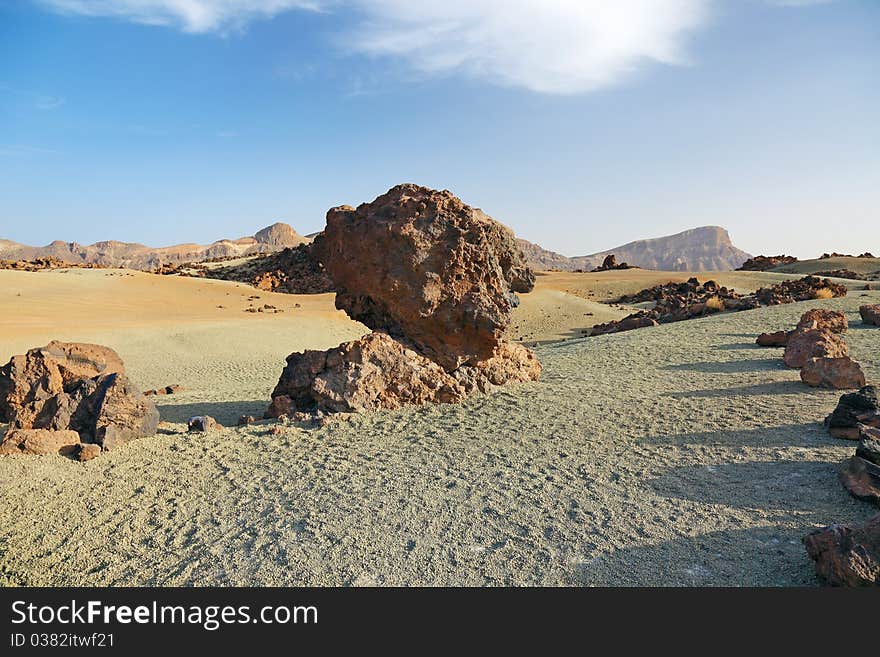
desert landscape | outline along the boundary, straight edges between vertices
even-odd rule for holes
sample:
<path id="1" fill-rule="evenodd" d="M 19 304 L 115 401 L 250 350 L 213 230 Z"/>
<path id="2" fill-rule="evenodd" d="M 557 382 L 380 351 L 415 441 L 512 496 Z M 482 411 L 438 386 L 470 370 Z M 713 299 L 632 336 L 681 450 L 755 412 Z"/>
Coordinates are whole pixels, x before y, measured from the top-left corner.
<path id="1" fill-rule="evenodd" d="M 761 333 L 814 332 L 842 343 L 867 383 L 880 377 L 880 330 L 859 310 L 880 303 L 880 290 L 860 279 L 812 279 L 808 300 L 787 302 L 773 286 L 798 284 L 824 263 L 845 271 L 870 264 L 853 256 L 800 264 L 792 271 L 665 271 L 615 267 L 600 271 L 530 271 L 505 228 L 443 193 L 402 185 L 370 205 L 328 212 L 328 228 L 317 241 L 307 240 L 342 293 L 292 294 L 259 289 L 242 281 L 211 279 L 210 267 L 166 275 L 126 269 L 45 264 L 30 272 L 14 266 L 0 272 L 0 321 L 0 362 L 54 341 L 109 347 L 119 356 L 136 391 L 150 391 L 161 419 L 149 435 L 119 440 L 73 433 L 74 449 L 33 456 L 23 441 L 0 458 L 0 580 L 5 585 L 328 585 L 801 586 L 821 583 L 801 539 L 831 524 L 858 526 L 876 514 L 876 506 L 855 497 L 838 481 L 841 463 L 852 457 L 855 442 L 832 436 L 823 424 L 846 388 L 861 388 L 865 381 L 810 385 L 783 361 L 781 350 L 755 344 Z M 434 331 L 440 315 L 406 315 L 406 302 L 389 291 L 407 282 L 412 261 L 368 257 L 353 244 L 369 244 L 372 227 L 382 221 L 411 226 L 478 224 L 494 235 L 487 251 L 460 251 L 464 243 L 417 233 L 455 275 L 425 299 L 456 297 L 455 282 L 480 270 L 503 276 L 481 286 L 480 308 L 518 285 L 518 305 L 509 306 L 492 330 L 464 336 Z M 359 345 L 341 355 L 348 378 L 340 389 L 328 356 L 326 376 L 301 360 L 341 344 Z M 491 333 L 502 376 L 487 362 L 460 357 Z M 844 327 L 791 329 L 811 310 Z M 654 312 L 650 325 L 622 331 L 626 317 Z M 425 224 L 410 224 L 413 197 L 426 205 Z M 644 295 L 664 285 L 659 301 L 631 301 Z M 374 285 L 371 300 L 354 293 L 358 285 Z M 855 565 L 864 584 L 877 567 Z M 6 443 L 13 445 L 16 427 L 9 425 Z M 387 297 L 383 310 L 363 310 Z M 430 387 L 450 376 L 446 389 Z"/>

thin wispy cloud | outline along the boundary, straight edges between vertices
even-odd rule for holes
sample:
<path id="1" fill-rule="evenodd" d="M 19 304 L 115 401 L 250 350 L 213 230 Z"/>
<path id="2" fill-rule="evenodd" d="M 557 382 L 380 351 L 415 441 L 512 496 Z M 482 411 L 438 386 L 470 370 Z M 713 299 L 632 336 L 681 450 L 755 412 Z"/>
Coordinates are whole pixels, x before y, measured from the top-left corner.
<path id="1" fill-rule="evenodd" d="M 96 16 L 110 16 L 148 24 L 171 26 L 190 33 L 227 33 L 256 19 L 267 18 L 292 10 L 324 11 L 338 16 L 355 11 L 356 24 L 340 32 L 339 46 L 351 53 L 398 60 L 422 75 L 460 75 L 542 93 L 567 94 L 589 92 L 615 83 L 647 64 L 680 65 L 688 63 L 687 46 L 689 38 L 708 21 L 714 0 L 517 0 L 445 0 L 441 2 L 419 2 L 412 0 L 37 0 L 58 11 Z M 761 0 L 770 4 L 795 6 L 826 2 L 830 0 Z"/>
<path id="2" fill-rule="evenodd" d="M 295 9 L 319 11 L 326 2 L 320 0 L 103 0 L 36 0 L 41 4 L 63 13 L 121 18 L 144 24 L 174 27 L 190 33 L 225 32 L 241 27 L 256 19 L 270 18 L 280 13 Z"/>

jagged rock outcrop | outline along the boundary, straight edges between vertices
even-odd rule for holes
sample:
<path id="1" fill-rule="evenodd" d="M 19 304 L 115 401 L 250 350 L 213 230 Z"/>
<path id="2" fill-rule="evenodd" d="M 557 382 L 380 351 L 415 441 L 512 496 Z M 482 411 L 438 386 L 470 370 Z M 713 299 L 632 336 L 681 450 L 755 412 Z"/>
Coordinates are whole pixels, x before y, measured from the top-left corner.
<path id="1" fill-rule="evenodd" d="M 372 329 L 382 331 L 415 347 L 418 351 L 449 370 L 489 358 L 501 340 L 512 310 L 519 303 L 514 292 L 527 292 L 534 286 L 534 277 L 522 257 L 511 230 L 450 194 L 410 184 L 398 185 L 372 202 L 363 204 L 356 209 L 344 206 L 329 210 L 326 229 L 314 242 L 314 253 L 336 285 L 336 307 Z"/>
<path id="2" fill-rule="evenodd" d="M 863 524 L 854 526 L 834 525 L 813 532 L 803 539 L 808 554 L 815 562 L 816 574 L 826 583 L 833 586 L 846 586 L 851 587 L 880 585 L 880 513 Z"/>
<path id="3" fill-rule="evenodd" d="M 69 430 L 77 433 L 82 444 L 98 444 L 105 452 L 131 440 L 155 433 L 160 418 L 155 406 L 125 376 L 123 363 L 115 351 L 103 346 L 53 341 L 45 347 L 33 349 L 26 354 L 13 357 L 8 364 L 0 368 L 0 418 L 11 425 L 3 442 L 4 449 L 28 449 L 29 444 L 52 444 L 57 440 L 67 440 Z M 18 434 L 22 431 L 41 430 L 60 435 L 34 434 Z"/>
<path id="4" fill-rule="evenodd" d="M 625 270 L 634 268 L 638 268 L 625 262 L 617 263 L 615 254 L 609 254 L 603 260 L 602 264 L 592 270 L 593 273 L 615 270 Z"/>
<path id="5" fill-rule="evenodd" d="M 405 405 L 458 402 L 464 399 L 466 393 L 458 381 L 438 364 L 415 352 L 384 333 L 375 332 L 326 351 L 310 350 L 288 356 L 286 365 L 272 394 L 272 403 L 267 414 L 272 417 L 319 410 L 325 412 L 359 412 L 380 409 L 395 409 Z"/>
<path id="6" fill-rule="evenodd" d="M 506 383 L 538 379 L 542 366 L 530 349 L 501 339 L 519 292 L 532 290 L 535 276 L 527 266 L 510 230 L 445 191 L 441 192 L 414 185 L 399 185 L 373 201 L 355 209 L 345 206 L 328 211 L 326 230 L 314 240 L 314 257 L 322 263 L 337 292 L 336 306 L 374 330 L 371 334 L 326 351 L 308 351 L 289 355 L 266 417 L 322 417 L 326 413 L 349 413 L 419 404 L 459 402 L 474 390 L 486 391 Z"/>

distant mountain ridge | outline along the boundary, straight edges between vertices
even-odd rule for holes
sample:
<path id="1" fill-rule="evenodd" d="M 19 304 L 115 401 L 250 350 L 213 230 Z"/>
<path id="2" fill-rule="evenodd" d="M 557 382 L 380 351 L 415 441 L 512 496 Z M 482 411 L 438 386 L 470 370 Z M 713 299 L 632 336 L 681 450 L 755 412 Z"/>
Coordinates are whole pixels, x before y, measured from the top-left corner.
<path id="1" fill-rule="evenodd" d="M 47 246 L 39 247 L 28 246 L 0 239 L 0 260 L 32 260 L 38 258 L 53 257 L 72 264 L 93 264 L 111 267 L 120 267 L 148 271 L 156 270 L 163 265 L 202 261 L 218 258 L 240 257 L 262 253 L 270 253 L 312 241 L 300 235 L 290 225 L 278 222 L 261 230 L 252 236 L 235 239 L 222 239 L 206 245 L 194 244 L 185 244 L 163 247 L 150 247 L 142 244 L 113 241 L 102 241 L 89 245 L 81 245 L 75 242 L 54 241 Z"/>
<path id="2" fill-rule="evenodd" d="M 734 270 L 751 257 L 748 253 L 734 246 L 727 231 L 720 226 L 705 226 L 684 231 L 673 235 L 631 242 L 617 247 L 586 256 L 570 257 L 545 249 L 536 244 L 518 238 L 518 241 L 530 266 L 539 270 L 557 269 L 563 271 L 590 270 L 600 265 L 606 255 L 615 254 L 618 263 L 622 262 L 648 269 L 672 271 L 723 271 Z"/>

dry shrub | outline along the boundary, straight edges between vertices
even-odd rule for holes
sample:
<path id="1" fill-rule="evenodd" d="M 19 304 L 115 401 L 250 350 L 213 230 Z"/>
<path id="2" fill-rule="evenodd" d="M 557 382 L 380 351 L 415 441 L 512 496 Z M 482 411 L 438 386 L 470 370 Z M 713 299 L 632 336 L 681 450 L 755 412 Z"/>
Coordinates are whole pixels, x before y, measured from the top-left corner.
<path id="1" fill-rule="evenodd" d="M 710 298 L 706 302 L 706 307 L 709 311 L 714 312 L 719 312 L 725 309 L 724 301 L 719 297 L 715 296 Z"/>
<path id="2" fill-rule="evenodd" d="M 814 299 L 829 299 L 834 298 L 834 292 L 829 288 L 820 288 L 815 290 L 814 295 Z"/>

